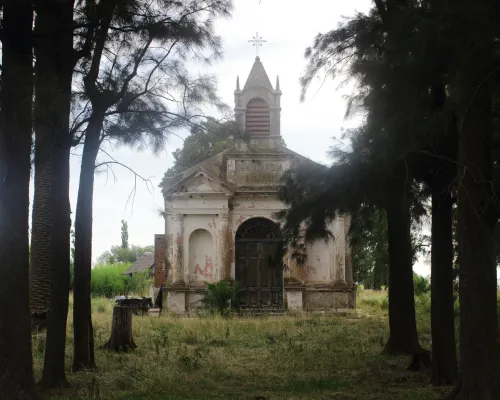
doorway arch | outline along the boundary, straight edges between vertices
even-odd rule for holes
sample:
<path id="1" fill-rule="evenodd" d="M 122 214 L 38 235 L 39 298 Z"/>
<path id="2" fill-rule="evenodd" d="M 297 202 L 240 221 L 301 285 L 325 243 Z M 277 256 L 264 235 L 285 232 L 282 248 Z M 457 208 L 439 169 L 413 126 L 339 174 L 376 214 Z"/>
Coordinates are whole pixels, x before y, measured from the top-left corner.
<path id="1" fill-rule="evenodd" d="M 282 247 L 282 240 L 279 225 L 268 219 L 259 217 L 246 220 L 238 229 L 235 236 L 235 281 L 245 288 L 239 296 L 239 306 L 245 308 L 283 308 L 283 288 Z"/>

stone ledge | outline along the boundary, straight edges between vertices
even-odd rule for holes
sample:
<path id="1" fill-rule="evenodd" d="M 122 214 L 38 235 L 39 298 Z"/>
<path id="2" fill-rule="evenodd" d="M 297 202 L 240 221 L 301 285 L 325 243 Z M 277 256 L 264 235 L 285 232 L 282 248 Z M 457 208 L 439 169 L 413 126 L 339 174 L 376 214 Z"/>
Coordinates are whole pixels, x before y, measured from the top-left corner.
<path id="1" fill-rule="evenodd" d="M 170 283 L 168 284 L 163 287 L 163 291 L 174 292 L 185 292 L 187 289 L 188 288 L 184 282 L 179 282 L 175 283 Z"/>

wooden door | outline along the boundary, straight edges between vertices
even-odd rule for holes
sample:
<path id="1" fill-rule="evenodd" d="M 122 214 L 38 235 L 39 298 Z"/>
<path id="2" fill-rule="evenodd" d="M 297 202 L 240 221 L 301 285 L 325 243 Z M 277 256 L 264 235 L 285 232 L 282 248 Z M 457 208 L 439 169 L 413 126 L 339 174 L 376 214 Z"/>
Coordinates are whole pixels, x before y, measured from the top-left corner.
<path id="1" fill-rule="evenodd" d="M 261 308 L 281 308 L 283 304 L 283 290 L 282 286 L 283 278 L 283 272 L 281 267 L 275 258 L 277 247 L 281 243 L 274 241 L 266 241 L 260 242 L 248 241 L 250 242 L 243 241 L 236 244 L 236 281 L 245 288 L 239 298 L 240 307 Z"/>

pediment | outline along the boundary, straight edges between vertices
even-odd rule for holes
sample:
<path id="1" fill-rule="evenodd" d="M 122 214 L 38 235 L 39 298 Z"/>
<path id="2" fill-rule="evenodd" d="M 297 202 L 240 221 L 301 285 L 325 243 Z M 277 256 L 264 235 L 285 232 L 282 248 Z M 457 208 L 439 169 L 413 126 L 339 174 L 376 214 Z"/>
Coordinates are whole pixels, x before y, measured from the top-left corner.
<path id="1" fill-rule="evenodd" d="M 166 190 L 166 193 L 171 194 L 180 194 L 184 193 L 188 194 L 225 194 L 232 195 L 235 191 L 228 185 L 202 168 L 200 168 L 195 171 L 171 187 Z"/>

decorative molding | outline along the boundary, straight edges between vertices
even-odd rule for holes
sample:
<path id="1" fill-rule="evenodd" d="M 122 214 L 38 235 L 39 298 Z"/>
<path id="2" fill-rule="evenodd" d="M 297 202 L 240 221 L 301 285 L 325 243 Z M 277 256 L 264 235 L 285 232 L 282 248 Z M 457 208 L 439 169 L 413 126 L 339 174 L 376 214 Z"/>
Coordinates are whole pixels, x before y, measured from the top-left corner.
<path id="1" fill-rule="evenodd" d="M 183 219 L 183 214 L 181 213 L 175 213 L 177 214 L 172 214 L 172 217 L 173 221 L 181 222 Z"/>
<path id="2" fill-rule="evenodd" d="M 227 213 L 222 213 L 218 214 L 218 216 L 219 220 L 223 222 L 227 222 L 229 219 L 229 214 Z"/>

